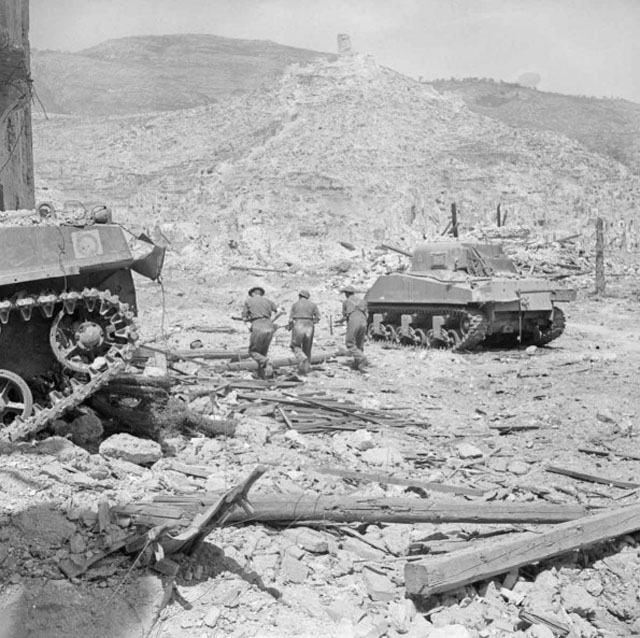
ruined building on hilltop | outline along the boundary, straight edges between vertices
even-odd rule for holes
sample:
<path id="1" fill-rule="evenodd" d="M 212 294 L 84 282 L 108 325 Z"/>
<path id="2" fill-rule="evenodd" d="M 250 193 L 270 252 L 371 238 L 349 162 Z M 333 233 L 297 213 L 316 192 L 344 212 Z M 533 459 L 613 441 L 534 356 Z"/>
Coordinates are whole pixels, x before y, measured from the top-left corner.
<path id="1" fill-rule="evenodd" d="M 28 0 L 2 0 L 0 7 L 0 210 L 31 209 L 35 206 L 34 198 L 31 105 L 30 52 L 28 39 L 29 21 L 29 9 Z"/>

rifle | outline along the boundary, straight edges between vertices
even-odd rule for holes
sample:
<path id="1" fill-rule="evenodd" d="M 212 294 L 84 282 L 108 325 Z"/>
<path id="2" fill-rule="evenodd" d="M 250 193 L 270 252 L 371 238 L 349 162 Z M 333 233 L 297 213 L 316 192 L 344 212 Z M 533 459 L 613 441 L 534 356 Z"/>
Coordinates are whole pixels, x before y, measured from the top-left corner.
<path id="1" fill-rule="evenodd" d="M 276 315 L 276 316 L 272 321 L 274 328 L 274 333 L 279 329 L 283 328 L 290 329 L 289 324 L 284 325 L 280 324 L 276 324 L 275 321 L 282 313 Z M 230 318 L 235 321 L 240 321 L 250 323 L 249 321 L 237 316 L 231 316 Z M 250 326 L 249 324 L 249 328 L 250 330 Z"/>

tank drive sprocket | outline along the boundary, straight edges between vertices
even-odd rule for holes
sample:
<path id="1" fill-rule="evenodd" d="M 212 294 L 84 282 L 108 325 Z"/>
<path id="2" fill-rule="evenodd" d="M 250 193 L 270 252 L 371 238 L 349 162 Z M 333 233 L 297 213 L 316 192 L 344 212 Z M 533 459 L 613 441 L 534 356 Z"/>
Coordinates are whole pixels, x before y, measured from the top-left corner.
<path id="1" fill-rule="evenodd" d="M 44 292 L 40 295 L 0 300 L 0 308 L 7 310 L 0 318 L 5 326 L 10 321 L 29 322 L 35 316 L 34 309 L 39 308 L 47 318 L 55 317 L 51 324 L 49 338 L 52 352 L 65 372 L 58 377 L 65 379 L 64 383 L 48 391 L 44 407 L 33 402 L 31 389 L 22 377 L 9 371 L 0 370 L 0 440 L 13 441 L 25 438 L 45 428 L 47 424 L 81 403 L 123 369 L 134 354 L 137 337 L 133 312 L 113 294 L 93 288 L 60 293 Z"/>

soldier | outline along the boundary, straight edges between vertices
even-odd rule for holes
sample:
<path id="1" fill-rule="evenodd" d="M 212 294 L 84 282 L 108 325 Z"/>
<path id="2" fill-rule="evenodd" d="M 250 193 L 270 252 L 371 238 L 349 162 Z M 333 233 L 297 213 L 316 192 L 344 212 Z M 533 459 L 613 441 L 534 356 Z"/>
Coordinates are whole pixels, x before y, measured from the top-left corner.
<path id="1" fill-rule="evenodd" d="M 242 312 L 242 320 L 251 323 L 250 333 L 249 356 L 258 363 L 258 378 L 271 378 L 273 374 L 273 369 L 267 356 L 269 348 L 275 329 L 271 317 L 272 313 L 276 312 L 273 322 L 283 313 L 278 309 L 275 303 L 265 297 L 265 290 L 260 286 L 254 286 L 248 292 L 249 297 L 245 300 Z"/>
<path id="2" fill-rule="evenodd" d="M 291 348 L 295 356 L 298 363 L 298 372 L 301 374 L 307 374 L 311 368 L 310 360 L 314 334 L 314 327 L 320 318 L 320 314 L 317 305 L 309 300 L 311 294 L 306 290 L 301 290 L 298 295 L 298 300 L 292 305 L 289 320 L 289 326 L 292 330 L 291 341 Z"/>
<path id="3" fill-rule="evenodd" d="M 367 328 L 367 309 L 366 302 L 362 299 L 355 295 L 355 289 L 350 285 L 341 290 L 346 296 L 342 306 L 342 310 L 343 318 L 342 323 L 347 322 L 347 328 L 345 342 L 346 347 L 353 356 L 354 360 L 353 365 L 354 369 L 362 372 L 369 365 L 369 361 L 364 354 L 363 350 L 365 337 Z"/>

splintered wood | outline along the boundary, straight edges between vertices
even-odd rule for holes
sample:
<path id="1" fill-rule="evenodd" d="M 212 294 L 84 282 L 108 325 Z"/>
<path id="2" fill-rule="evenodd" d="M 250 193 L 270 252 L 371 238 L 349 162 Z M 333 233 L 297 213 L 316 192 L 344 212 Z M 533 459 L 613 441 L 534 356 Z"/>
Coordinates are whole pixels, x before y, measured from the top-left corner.
<path id="1" fill-rule="evenodd" d="M 450 590 L 504 573 L 512 569 L 544 560 L 606 540 L 640 530 L 640 505 L 636 505 L 602 513 L 557 525 L 540 533 L 526 533 L 515 539 L 498 540 L 490 547 L 484 547 L 480 550 L 473 548 L 453 553 L 445 557 L 410 563 L 405 566 L 405 577 L 407 592 L 411 595 L 424 597 Z"/>
<path id="2" fill-rule="evenodd" d="M 391 428 L 409 426 L 426 427 L 425 423 L 419 423 L 388 410 L 363 408 L 355 403 L 346 401 L 339 401 L 319 395 L 301 396 L 287 395 L 288 398 L 268 397 L 261 397 L 263 401 L 277 403 L 278 407 L 277 413 L 288 428 L 303 433 L 316 433 L 346 430 L 354 430 L 366 427 L 370 429 Z"/>

